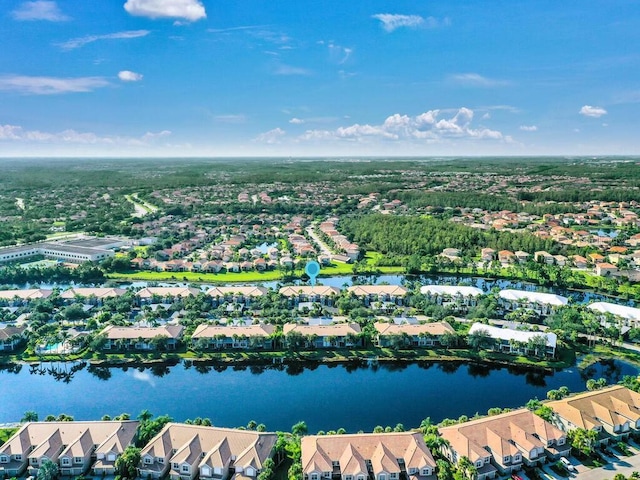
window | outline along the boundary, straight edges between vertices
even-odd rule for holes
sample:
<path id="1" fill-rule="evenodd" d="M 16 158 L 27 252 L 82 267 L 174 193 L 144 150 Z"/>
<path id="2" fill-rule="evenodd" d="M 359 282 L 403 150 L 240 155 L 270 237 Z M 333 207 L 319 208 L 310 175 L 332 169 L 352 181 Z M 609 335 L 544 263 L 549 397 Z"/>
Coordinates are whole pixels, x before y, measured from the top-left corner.
<path id="1" fill-rule="evenodd" d="M 177 469 L 179 468 L 179 464 L 177 463 L 173 463 L 173 469 Z"/>
<path id="2" fill-rule="evenodd" d="M 557 440 L 557 444 L 560 445 L 564 445 L 565 443 L 565 438 L 560 438 Z"/>
<path id="3" fill-rule="evenodd" d="M 519 462 L 521 459 L 519 454 L 514 455 L 514 459 L 513 457 L 514 462 Z"/>
<path id="4" fill-rule="evenodd" d="M 339 461 L 332 461 L 332 466 L 335 467 L 339 466 Z"/>
<path id="5" fill-rule="evenodd" d="M 353 480 L 353 476 L 351 475 L 347 475 L 343 478 L 345 478 L 345 480 Z"/>
<path id="6" fill-rule="evenodd" d="M 70 459 L 65 457 L 61 459 L 61 464 L 67 466 L 71 464 L 71 463 Z"/>
<path id="7" fill-rule="evenodd" d="M 416 474 L 418 471 L 418 469 L 414 467 L 410 467 L 412 468 L 409 468 L 408 473 L 411 475 Z"/>
<path id="8" fill-rule="evenodd" d="M 16 454 L 14 458 L 16 459 L 14 460 L 21 461 L 22 461 L 22 455 L 20 454 Z"/>
<path id="9" fill-rule="evenodd" d="M 504 456 L 503 459 L 503 463 L 508 463 L 510 460 L 510 456 Z"/>
<path id="10" fill-rule="evenodd" d="M 81 457 L 74 457 L 74 463 L 77 464 L 82 464 L 83 462 L 83 458 Z"/>
<path id="11" fill-rule="evenodd" d="M 151 459 L 153 458 L 147 457 L 144 458 L 144 463 L 147 464 L 152 464 L 153 460 Z"/>
<path id="12" fill-rule="evenodd" d="M 386 480 L 386 474 L 382 473 L 380 475 L 379 473 L 378 480 Z"/>
<path id="13" fill-rule="evenodd" d="M 365 480 L 365 479 L 364 475 L 358 475 L 357 480 Z"/>
<path id="14" fill-rule="evenodd" d="M 478 460 L 477 462 L 476 460 L 475 466 L 479 468 L 483 466 L 483 462 L 482 460 Z"/>
<path id="15" fill-rule="evenodd" d="M 394 472 L 390 474 L 390 478 L 393 480 L 397 480 L 398 476 L 399 475 L 395 472 Z"/>
<path id="16" fill-rule="evenodd" d="M 427 476 L 431 475 L 431 470 L 428 468 L 423 468 L 421 473 L 423 476 Z"/>
<path id="17" fill-rule="evenodd" d="M 188 473 L 190 469 L 189 465 L 182 465 L 182 469 L 181 467 L 182 472 Z"/>
<path id="18" fill-rule="evenodd" d="M 312 473 L 311 476 L 311 480 L 318 480 L 318 474 L 316 473 Z"/>
<path id="19" fill-rule="evenodd" d="M 331 472 L 324 472 L 323 474 L 324 478 L 331 478 Z"/>
<path id="20" fill-rule="evenodd" d="M 3 455 L 4 456 L 0 456 L 0 463 L 7 463 L 9 462 L 9 458 L 7 456 Z"/>
<path id="21" fill-rule="evenodd" d="M 30 462 L 33 465 L 37 465 L 38 463 L 38 459 L 36 458 L 32 458 L 31 457 Z"/>
<path id="22" fill-rule="evenodd" d="M 157 462 L 160 464 L 164 464 L 164 458 L 157 458 Z"/>

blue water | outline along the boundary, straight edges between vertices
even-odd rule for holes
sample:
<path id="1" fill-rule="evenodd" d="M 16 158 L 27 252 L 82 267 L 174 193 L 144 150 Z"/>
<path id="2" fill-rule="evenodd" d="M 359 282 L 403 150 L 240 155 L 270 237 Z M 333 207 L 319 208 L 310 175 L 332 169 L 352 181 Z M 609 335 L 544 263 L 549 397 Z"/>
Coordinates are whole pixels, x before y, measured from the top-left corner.
<path id="1" fill-rule="evenodd" d="M 433 364 L 321 365 L 305 368 L 298 365 L 276 368 L 252 367 L 229 367 L 219 371 L 213 368 L 178 365 L 171 367 L 112 369 L 92 369 L 77 364 L 75 373 L 71 363 L 45 364 L 38 370 L 25 365 L 17 372 L 0 370 L 0 423 L 20 420 L 26 410 L 35 410 L 43 418 L 48 414 L 67 413 L 79 420 L 98 419 L 107 413 L 112 416 L 125 412 L 136 415 L 145 408 L 157 415 L 166 413 L 178 421 L 198 417 L 209 417 L 215 425 L 229 427 L 246 425 L 252 419 L 274 430 L 287 429 L 299 420 L 306 421 L 311 432 L 344 427 L 348 432 L 370 431 L 377 425 L 415 427 L 427 416 L 435 421 L 486 412 L 490 407 L 520 407 L 532 398 L 545 398 L 547 391 L 565 385 L 572 391 L 583 391 L 588 378 L 606 377 L 613 384 L 626 375 L 638 375 L 638 368 L 616 361 L 595 365 L 584 373 L 574 368 L 550 374 L 510 368 L 494 368 L 471 364 L 437 363 Z"/>

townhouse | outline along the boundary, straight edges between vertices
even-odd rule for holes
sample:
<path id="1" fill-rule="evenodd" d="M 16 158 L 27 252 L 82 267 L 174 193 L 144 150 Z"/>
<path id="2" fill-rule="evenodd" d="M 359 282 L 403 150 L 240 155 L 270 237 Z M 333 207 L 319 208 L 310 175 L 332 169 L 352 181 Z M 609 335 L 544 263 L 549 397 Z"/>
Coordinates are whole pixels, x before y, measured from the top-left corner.
<path id="1" fill-rule="evenodd" d="M 305 346 L 315 348 L 350 347 L 362 345 L 362 340 L 360 336 L 361 330 L 360 325 L 356 323 L 339 323 L 328 325 L 315 325 L 295 324 L 289 323 L 284 325 L 283 332 L 288 345 L 292 345 L 292 338 L 298 336 L 303 339 Z"/>
<path id="2" fill-rule="evenodd" d="M 227 302 L 242 304 L 249 306 L 255 298 L 263 297 L 268 294 L 268 289 L 263 287 L 255 286 L 216 286 L 209 289 L 206 293 L 212 300 L 214 306 Z"/>
<path id="3" fill-rule="evenodd" d="M 637 328 L 640 324 L 640 309 L 623 305 L 615 304 L 607 302 L 595 302 L 586 307 L 591 310 L 598 313 L 601 323 L 606 323 L 610 316 L 621 319 L 626 327 Z"/>
<path id="4" fill-rule="evenodd" d="M 32 422 L 24 424 L 0 449 L 0 477 L 9 476 L 19 476 L 28 469 L 28 474 L 35 477 L 44 462 L 50 461 L 58 464 L 62 476 L 77 476 L 85 474 L 93 466 L 93 474 L 113 475 L 116 460 L 125 449 L 134 442 L 139 421 L 111 421 L 75 422 Z"/>
<path id="5" fill-rule="evenodd" d="M 404 346 L 411 347 L 424 347 L 440 345 L 440 338 L 445 334 L 455 334 L 455 331 L 447 321 L 439 322 L 416 324 L 405 323 L 401 324 L 377 322 L 373 325 L 377 333 L 375 340 L 376 345 L 382 347 L 392 346 L 397 338 L 402 339 Z"/>
<path id="6" fill-rule="evenodd" d="M 0 352 L 5 351 L 12 351 L 20 344 L 25 340 L 25 332 L 27 327 L 24 325 L 21 326 L 5 325 L 0 324 Z"/>
<path id="7" fill-rule="evenodd" d="M 0 305 L 15 306 L 25 305 L 32 300 L 47 299 L 53 292 L 52 290 L 42 289 L 25 289 L 23 290 L 0 290 Z"/>
<path id="8" fill-rule="evenodd" d="M 279 289 L 279 294 L 290 300 L 290 305 L 295 306 L 305 302 L 318 303 L 323 306 L 333 306 L 335 302 L 336 297 L 340 295 L 340 289 L 336 287 L 316 285 L 312 286 L 304 285 L 299 285 L 297 286 L 286 286 Z"/>
<path id="9" fill-rule="evenodd" d="M 512 473 L 521 469 L 523 465 L 536 466 L 569 454 L 570 448 L 565 432 L 526 409 L 521 409 L 439 429 L 440 434 L 447 442 L 442 448 L 443 455 L 453 463 L 458 464 L 462 457 L 466 457 L 477 469 L 477 480 L 482 480 Z"/>
<path id="10" fill-rule="evenodd" d="M 145 287 L 138 291 L 136 294 L 140 304 L 161 303 L 173 303 L 175 300 L 195 296 L 196 296 L 202 292 L 198 288 L 188 287 L 174 286 L 176 287 Z"/>
<path id="11" fill-rule="evenodd" d="M 60 293 L 60 298 L 65 300 L 65 303 L 69 304 L 79 299 L 80 299 L 89 304 L 98 305 L 102 305 L 105 299 L 118 297 L 123 295 L 127 292 L 125 289 L 117 288 L 109 288 L 105 287 L 89 288 L 73 287 Z"/>
<path id="12" fill-rule="evenodd" d="M 420 288 L 421 294 L 425 295 L 428 300 L 440 305 L 453 307 L 457 310 L 464 310 L 477 305 L 478 297 L 483 294 L 482 290 L 476 287 L 468 286 L 425 285 Z"/>
<path id="13" fill-rule="evenodd" d="M 404 432 L 400 433 L 357 434 L 322 436 L 304 436 L 301 442 L 301 460 L 304 480 L 319 480 L 323 479 L 342 480 L 397 480 L 401 479 L 418 480 L 426 480 L 435 479 L 435 470 L 436 464 L 420 433 Z"/>
<path id="14" fill-rule="evenodd" d="M 142 449 L 139 470 L 140 477 L 158 479 L 168 475 L 171 480 L 192 480 L 197 477 L 201 479 L 231 480 L 255 480 L 262 469 L 265 461 L 273 456 L 273 448 L 278 436 L 274 433 L 268 433 L 173 423 L 170 423 Z"/>
<path id="15" fill-rule="evenodd" d="M 534 355 L 554 357 L 557 345 L 557 335 L 552 332 L 529 331 L 525 330 L 517 330 L 505 327 L 500 327 L 479 323 L 474 323 L 469 330 L 469 335 L 479 331 L 483 331 L 496 341 L 494 345 L 495 350 L 505 353 L 511 353 L 529 355 Z"/>
<path id="16" fill-rule="evenodd" d="M 347 288 L 347 291 L 353 296 L 364 299 L 364 304 L 368 306 L 376 302 L 382 302 L 400 306 L 404 304 L 404 299 L 409 292 L 408 289 L 402 286 L 390 285 L 355 285 Z"/>
<path id="17" fill-rule="evenodd" d="M 614 440 L 618 441 L 628 437 L 630 433 L 640 431 L 640 394 L 620 385 L 617 385 L 600 390 L 580 394 L 557 401 L 550 402 L 546 404 L 553 409 L 555 418 L 564 430 L 579 428 L 598 432 L 598 443 L 607 443 Z"/>
<path id="18" fill-rule="evenodd" d="M 174 350 L 180 342 L 184 328 L 182 325 L 167 325 L 155 327 L 130 327 L 109 325 L 101 331 L 100 335 L 103 335 L 106 339 L 103 349 L 108 350 L 116 349 L 119 350 L 155 350 L 160 342 L 164 343 L 167 350 Z"/>
<path id="19" fill-rule="evenodd" d="M 276 329 L 274 325 L 266 324 L 262 324 L 243 326 L 227 326 L 202 324 L 197 327 L 192 336 L 192 345 L 213 349 L 259 349 L 257 348 L 270 349 L 274 346 L 272 336 Z"/>
<path id="20" fill-rule="evenodd" d="M 499 292 L 498 297 L 498 301 L 501 307 L 506 311 L 512 311 L 521 308 L 532 310 L 540 315 L 549 315 L 556 308 L 567 305 L 568 301 L 566 297 L 554 294 L 526 291 L 520 290 L 506 289 Z"/>

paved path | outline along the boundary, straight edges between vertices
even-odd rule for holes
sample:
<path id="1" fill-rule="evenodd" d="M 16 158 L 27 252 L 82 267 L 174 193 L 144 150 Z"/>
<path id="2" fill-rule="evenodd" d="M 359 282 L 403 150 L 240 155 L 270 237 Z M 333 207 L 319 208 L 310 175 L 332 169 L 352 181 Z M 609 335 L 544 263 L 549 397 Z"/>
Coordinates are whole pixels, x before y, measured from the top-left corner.
<path id="1" fill-rule="evenodd" d="M 640 471 L 640 454 L 637 454 L 630 457 L 620 457 L 605 466 L 578 473 L 574 478 L 577 480 L 603 480 L 612 479 L 616 474 L 620 473 L 628 477 L 635 471 Z"/>
<path id="2" fill-rule="evenodd" d="M 332 256 L 332 252 L 331 251 L 324 241 L 317 235 L 313 227 L 309 226 L 310 227 L 307 227 L 306 231 L 312 238 L 317 244 L 321 250 L 323 254 L 331 257 Z"/>

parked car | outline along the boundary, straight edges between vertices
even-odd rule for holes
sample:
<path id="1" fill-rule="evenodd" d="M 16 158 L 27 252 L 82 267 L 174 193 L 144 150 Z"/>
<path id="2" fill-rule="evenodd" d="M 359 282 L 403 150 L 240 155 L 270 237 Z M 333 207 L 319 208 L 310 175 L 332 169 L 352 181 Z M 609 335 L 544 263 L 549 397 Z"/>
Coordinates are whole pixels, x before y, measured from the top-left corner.
<path id="1" fill-rule="evenodd" d="M 511 476 L 511 480 L 523 480 L 522 477 L 521 477 L 515 473 L 512 473 Z"/>
<path id="2" fill-rule="evenodd" d="M 566 469 L 570 472 L 574 472 L 575 470 L 575 468 L 573 464 L 565 457 L 561 457 L 560 460 L 560 461 Z"/>

